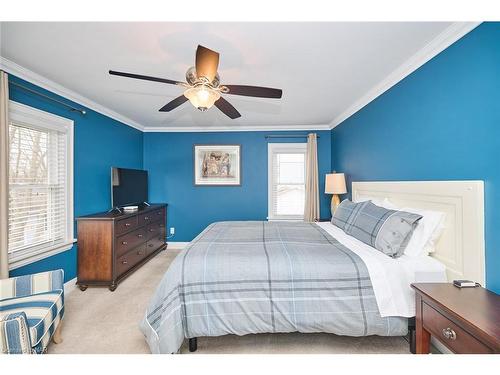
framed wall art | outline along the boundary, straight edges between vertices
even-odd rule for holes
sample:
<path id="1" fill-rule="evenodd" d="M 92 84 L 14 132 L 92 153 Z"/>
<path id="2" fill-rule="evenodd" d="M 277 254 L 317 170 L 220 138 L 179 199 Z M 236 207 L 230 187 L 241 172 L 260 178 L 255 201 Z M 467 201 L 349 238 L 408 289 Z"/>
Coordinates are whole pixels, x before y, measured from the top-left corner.
<path id="1" fill-rule="evenodd" d="M 194 173 L 194 186 L 241 186 L 241 145 L 215 145 L 193 145 Z"/>

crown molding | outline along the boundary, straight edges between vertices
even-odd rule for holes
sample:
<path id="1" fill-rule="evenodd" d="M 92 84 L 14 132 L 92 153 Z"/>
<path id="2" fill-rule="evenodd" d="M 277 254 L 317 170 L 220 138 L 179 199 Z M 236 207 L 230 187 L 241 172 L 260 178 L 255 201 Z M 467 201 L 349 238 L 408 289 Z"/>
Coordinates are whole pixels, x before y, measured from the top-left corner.
<path id="1" fill-rule="evenodd" d="M 67 88 L 44 77 L 4 57 L 0 56 L 0 69 L 40 87 L 65 98 L 120 122 L 138 130 L 143 131 L 144 127 L 131 119 L 93 101 Z"/>
<path id="2" fill-rule="evenodd" d="M 330 124 L 330 129 L 332 129 L 360 110 L 375 99 L 416 70 L 465 35 L 481 24 L 481 22 L 455 22 L 447 28 L 428 43 L 380 82 L 355 102 L 346 110 L 334 119 Z"/>
<path id="3" fill-rule="evenodd" d="M 186 126 L 174 126 L 170 127 L 166 126 L 162 127 L 145 127 L 142 132 L 239 132 L 262 131 L 305 131 L 314 130 L 318 131 L 323 130 L 331 130 L 330 124 L 320 124 L 318 125 L 273 125 L 275 126 L 269 125 L 263 126 L 259 125 L 243 126 L 226 126 L 206 127 L 196 126 L 198 127 Z"/>

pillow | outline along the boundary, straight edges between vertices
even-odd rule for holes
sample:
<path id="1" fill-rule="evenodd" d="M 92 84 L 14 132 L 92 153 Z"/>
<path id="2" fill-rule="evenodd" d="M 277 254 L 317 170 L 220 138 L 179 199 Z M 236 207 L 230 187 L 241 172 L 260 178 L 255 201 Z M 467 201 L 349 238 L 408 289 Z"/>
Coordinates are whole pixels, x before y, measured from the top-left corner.
<path id="1" fill-rule="evenodd" d="M 402 255 L 411 237 L 414 230 L 422 216 L 416 214 L 403 211 L 390 210 L 376 205 L 369 201 L 354 203 L 348 200 L 345 200 L 337 207 L 331 223 L 344 230 L 344 232 L 371 246 L 389 256 L 394 257 L 398 257 Z"/>
<path id="2" fill-rule="evenodd" d="M 391 202 L 388 198 L 374 197 L 363 197 L 356 201 L 356 203 L 358 203 L 367 201 L 371 201 L 371 202 L 376 205 L 387 209 L 398 210 L 398 207 Z"/>
<path id="3" fill-rule="evenodd" d="M 436 243 L 444 230 L 445 214 L 442 212 L 406 207 L 401 209 L 416 214 L 423 216 L 417 227 L 404 252 L 408 256 L 413 256 L 427 255 L 434 251 Z"/>
<path id="4" fill-rule="evenodd" d="M 381 207 L 384 207 L 383 203 L 386 198 L 385 199 L 381 197 L 374 197 L 362 196 L 361 198 L 357 199 L 356 203 L 362 203 L 360 202 L 370 201 L 374 204 Z"/>
<path id="5" fill-rule="evenodd" d="M 418 221 L 418 224 L 413 233 L 412 236 L 405 249 L 404 254 L 413 257 L 415 256 L 426 255 L 435 251 L 436 244 L 445 229 L 445 220 L 446 216 L 443 212 L 420 209 L 409 207 L 400 208 L 387 198 L 382 199 L 378 197 L 376 198 L 366 198 L 362 197 L 360 201 L 370 200 L 375 204 L 386 209 L 401 210 L 416 214 L 421 215 L 422 219 Z"/>

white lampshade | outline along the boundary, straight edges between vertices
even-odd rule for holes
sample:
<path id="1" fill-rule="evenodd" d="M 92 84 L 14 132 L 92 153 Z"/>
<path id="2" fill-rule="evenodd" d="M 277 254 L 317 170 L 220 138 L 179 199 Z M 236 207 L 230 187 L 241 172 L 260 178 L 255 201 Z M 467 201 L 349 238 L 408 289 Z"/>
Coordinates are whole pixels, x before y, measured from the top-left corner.
<path id="1" fill-rule="evenodd" d="M 333 173 L 331 174 L 326 174 L 325 185 L 325 194 L 345 194 L 347 193 L 345 177 L 344 173 Z"/>
<path id="2" fill-rule="evenodd" d="M 213 106 L 215 102 L 220 98 L 220 93 L 204 85 L 199 85 L 188 89 L 184 92 L 184 96 L 197 108 L 202 111 L 206 110 Z"/>

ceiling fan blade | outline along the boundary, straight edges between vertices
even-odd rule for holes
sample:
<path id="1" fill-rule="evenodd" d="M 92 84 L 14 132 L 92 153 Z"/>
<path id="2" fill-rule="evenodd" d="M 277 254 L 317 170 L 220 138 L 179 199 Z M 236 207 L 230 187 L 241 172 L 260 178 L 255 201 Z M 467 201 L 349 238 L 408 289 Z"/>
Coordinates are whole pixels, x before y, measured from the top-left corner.
<path id="1" fill-rule="evenodd" d="M 278 99 L 282 97 L 282 90 L 280 89 L 264 87 L 255 86 L 239 85 L 223 85 L 230 90 L 225 94 L 227 94 L 256 97 L 267 98 L 274 98 Z"/>
<path id="2" fill-rule="evenodd" d="M 214 79 L 217 73 L 218 66 L 219 62 L 219 53 L 218 53 L 200 45 L 198 45 L 196 52 L 196 63 L 195 61 L 197 76 L 200 77 L 204 76 L 209 79 L 210 83 Z"/>
<path id="3" fill-rule="evenodd" d="M 180 96 L 173 100 L 168 103 L 159 110 L 161 112 L 168 112 L 176 108 L 181 105 L 187 101 L 188 101 L 188 98 L 183 95 Z"/>
<path id="4" fill-rule="evenodd" d="M 153 77 L 151 76 L 141 75 L 130 73 L 109 70 L 109 74 L 131 78 L 145 80 L 158 82 L 170 84 L 183 84 L 183 82 L 176 81 L 163 78 Z"/>
<path id="5" fill-rule="evenodd" d="M 241 117 L 241 114 L 226 100 L 222 97 L 221 97 L 216 101 L 215 101 L 214 105 L 225 114 L 232 119 L 237 119 L 235 118 Z"/>

